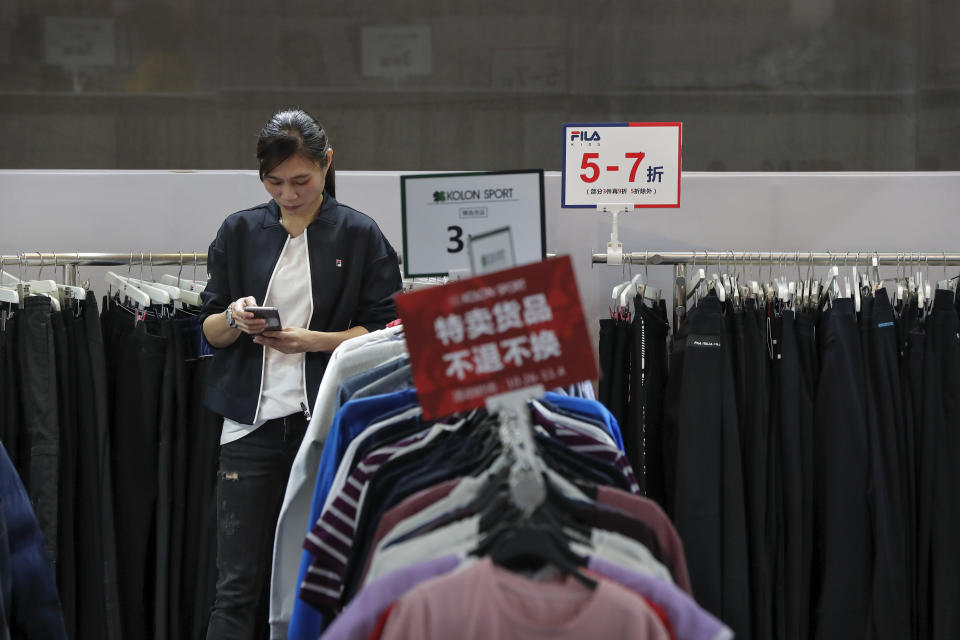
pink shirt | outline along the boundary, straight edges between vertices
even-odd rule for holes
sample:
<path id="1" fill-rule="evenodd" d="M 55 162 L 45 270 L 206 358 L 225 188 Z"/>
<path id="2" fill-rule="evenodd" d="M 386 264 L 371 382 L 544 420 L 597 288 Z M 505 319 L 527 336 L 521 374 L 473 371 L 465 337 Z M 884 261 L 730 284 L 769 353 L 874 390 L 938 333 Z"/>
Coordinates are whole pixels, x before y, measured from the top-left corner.
<path id="1" fill-rule="evenodd" d="M 537 638 L 591 640 L 618 639 L 670 640 L 663 624 L 641 597 L 610 581 L 601 579 L 592 591 L 569 576 L 557 581 L 534 581 L 495 566 L 485 558 L 460 571 L 430 579 L 408 592 L 396 602 L 381 636 L 385 640 L 416 638 L 420 640 L 456 638 L 460 640 L 522 640 Z"/>

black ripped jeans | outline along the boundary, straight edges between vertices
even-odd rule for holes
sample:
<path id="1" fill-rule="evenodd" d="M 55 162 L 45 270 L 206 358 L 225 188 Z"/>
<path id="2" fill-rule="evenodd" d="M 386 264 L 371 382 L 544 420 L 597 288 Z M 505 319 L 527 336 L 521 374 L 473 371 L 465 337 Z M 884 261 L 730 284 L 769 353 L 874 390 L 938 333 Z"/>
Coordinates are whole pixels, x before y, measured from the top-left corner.
<path id="1" fill-rule="evenodd" d="M 207 631 L 207 640 L 250 640 L 268 637 L 268 619 L 269 585 L 275 529 L 292 463 L 305 433 L 306 423 L 303 414 L 295 414 L 284 418 L 268 421 L 253 432 L 233 442 L 221 446 L 217 486 L 217 559 L 218 575 L 215 600 Z"/>

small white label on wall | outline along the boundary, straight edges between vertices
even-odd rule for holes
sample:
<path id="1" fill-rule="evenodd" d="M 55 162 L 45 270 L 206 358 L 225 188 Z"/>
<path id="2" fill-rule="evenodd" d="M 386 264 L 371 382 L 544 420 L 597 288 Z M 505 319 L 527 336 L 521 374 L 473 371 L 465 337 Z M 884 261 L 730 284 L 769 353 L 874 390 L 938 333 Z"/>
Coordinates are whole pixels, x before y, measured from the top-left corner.
<path id="1" fill-rule="evenodd" d="M 362 32 L 362 72 L 364 76 L 373 77 L 395 78 L 418 75 L 429 75 L 432 71 L 431 35 L 429 26 L 410 26 L 406 27 L 363 27 Z"/>
<path id="2" fill-rule="evenodd" d="M 93 66 L 114 66 L 115 60 L 114 20 L 110 18 L 93 18 L 47 17 L 45 21 L 45 63 L 71 68 Z"/>

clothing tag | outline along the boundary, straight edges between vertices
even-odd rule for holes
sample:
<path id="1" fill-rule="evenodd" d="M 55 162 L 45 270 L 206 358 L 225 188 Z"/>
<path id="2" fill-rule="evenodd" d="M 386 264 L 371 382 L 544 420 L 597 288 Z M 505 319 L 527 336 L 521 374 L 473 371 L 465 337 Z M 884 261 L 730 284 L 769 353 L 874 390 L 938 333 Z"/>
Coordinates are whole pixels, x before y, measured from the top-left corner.
<path id="1" fill-rule="evenodd" d="M 338 268 L 342 267 L 342 260 L 340 259 L 336 259 L 336 267 L 338 267 Z"/>
<path id="2" fill-rule="evenodd" d="M 722 345 L 719 336 L 699 334 L 690 334 L 686 339 L 685 347 L 689 349 L 694 348 L 720 349 Z"/>

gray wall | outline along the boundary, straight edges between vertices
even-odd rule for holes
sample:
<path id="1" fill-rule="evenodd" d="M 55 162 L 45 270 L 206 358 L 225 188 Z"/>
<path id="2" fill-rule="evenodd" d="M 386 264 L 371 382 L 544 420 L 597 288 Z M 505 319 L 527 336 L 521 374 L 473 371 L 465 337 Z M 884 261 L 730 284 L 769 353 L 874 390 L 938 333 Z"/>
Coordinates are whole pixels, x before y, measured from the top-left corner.
<path id="1" fill-rule="evenodd" d="M 708 0 L 575 2 L 571 0 L 488 1 L 252 0 L 5 0 L 0 5 L 0 168 L 253 169 L 253 140 L 260 125 L 279 106 L 300 105 L 315 113 L 331 130 L 340 170 L 471 170 L 560 167 L 560 124 L 565 121 L 684 121 L 684 168 L 693 171 L 959 170 L 960 159 L 960 3 L 953 0 Z M 72 37 L 63 18 L 99 18 L 97 36 Z M 420 27 L 419 36 L 383 38 L 382 27 Z"/>

